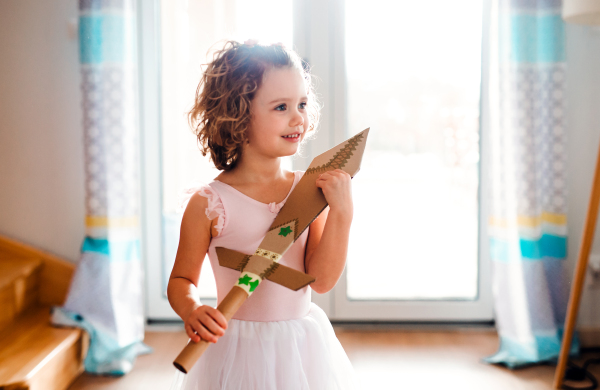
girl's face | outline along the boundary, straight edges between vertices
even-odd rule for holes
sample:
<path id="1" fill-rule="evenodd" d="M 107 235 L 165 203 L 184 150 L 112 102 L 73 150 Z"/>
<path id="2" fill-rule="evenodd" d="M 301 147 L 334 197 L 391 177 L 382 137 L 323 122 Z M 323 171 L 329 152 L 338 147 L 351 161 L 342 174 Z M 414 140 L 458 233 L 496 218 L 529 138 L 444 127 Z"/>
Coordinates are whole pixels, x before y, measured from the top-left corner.
<path id="1" fill-rule="evenodd" d="M 252 118 L 248 130 L 249 144 L 245 147 L 268 157 L 279 157 L 292 155 L 296 153 L 299 144 L 304 137 L 309 126 L 307 106 L 308 99 L 304 80 L 299 70 L 289 67 L 273 68 L 265 72 L 262 84 L 256 93 L 251 105 Z"/>

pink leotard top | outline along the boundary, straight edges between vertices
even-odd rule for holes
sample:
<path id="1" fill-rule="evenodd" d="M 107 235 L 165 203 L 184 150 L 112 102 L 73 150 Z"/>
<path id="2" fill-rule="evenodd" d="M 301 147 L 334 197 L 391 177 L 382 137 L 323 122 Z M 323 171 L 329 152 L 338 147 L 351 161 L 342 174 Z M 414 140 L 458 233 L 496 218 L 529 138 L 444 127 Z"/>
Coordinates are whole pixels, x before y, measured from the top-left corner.
<path id="1" fill-rule="evenodd" d="M 240 272 L 219 265 L 215 249 L 217 247 L 223 247 L 251 255 L 258 247 L 287 197 L 280 204 L 265 204 L 251 198 L 232 187 L 219 181 L 214 181 L 200 189 L 200 195 L 207 197 L 209 202 L 206 214 L 210 219 L 219 218 L 215 227 L 219 234 L 211 240 L 208 250 L 208 254 L 216 281 L 218 304 L 225 297 L 240 276 Z M 263 280 L 259 286 L 241 307 L 233 317 L 235 319 L 251 321 L 278 321 L 301 318 L 309 313 L 311 298 L 310 288 L 307 286 L 295 292 L 268 280 Z M 305 250 L 308 234 L 307 228 L 279 261 L 279 263 L 305 273 L 304 262 Z M 300 171 L 296 171 L 292 190 L 304 174 Z"/>

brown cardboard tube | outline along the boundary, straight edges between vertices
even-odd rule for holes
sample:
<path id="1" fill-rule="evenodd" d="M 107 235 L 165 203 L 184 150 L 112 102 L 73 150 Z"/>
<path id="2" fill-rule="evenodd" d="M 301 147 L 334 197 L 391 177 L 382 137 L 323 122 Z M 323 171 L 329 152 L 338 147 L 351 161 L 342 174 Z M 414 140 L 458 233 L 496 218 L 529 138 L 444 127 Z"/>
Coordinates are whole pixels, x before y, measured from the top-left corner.
<path id="1" fill-rule="evenodd" d="M 210 343 L 205 340 L 201 340 L 198 342 L 194 342 L 190 340 L 186 346 L 176 358 L 173 363 L 175 367 L 187 375 L 189 371 L 206 350 Z M 223 314 L 227 321 L 229 321 L 248 297 L 247 292 L 240 287 L 234 286 L 223 300 L 218 306 L 217 309 Z"/>

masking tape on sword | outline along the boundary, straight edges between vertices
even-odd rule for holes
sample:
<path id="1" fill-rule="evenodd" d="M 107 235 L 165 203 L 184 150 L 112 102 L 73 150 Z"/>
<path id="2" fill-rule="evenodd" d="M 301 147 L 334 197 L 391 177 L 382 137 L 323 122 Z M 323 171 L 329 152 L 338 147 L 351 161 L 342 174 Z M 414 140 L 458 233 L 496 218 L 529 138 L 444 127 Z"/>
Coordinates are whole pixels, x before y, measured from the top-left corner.
<path id="1" fill-rule="evenodd" d="M 278 253 L 267 250 L 266 249 L 258 248 L 254 254 L 268 259 L 277 262 L 281 259 L 282 255 Z"/>
<path id="2" fill-rule="evenodd" d="M 251 295 L 262 280 L 260 276 L 254 273 L 245 271 L 241 273 L 241 274 L 238 280 L 235 285 L 243 289 L 250 295 Z"/>
<path id="3" fill-rule="evenodd" d="M 255 251 L 255 255 L 261 257 L 257 258 L 252 257 L 242 272 L 235 285 L 245 290 L 250 296 L 263 279 L 257 272 L 264 273 L 273 263 L 271 262 L 277 262 L 281 259 L 282 255 L 275 252 L 260 248 Z M 271 260 L 266 262 L 264 259 Z M 262 258 L 262 261 L 258 260 Z"/>

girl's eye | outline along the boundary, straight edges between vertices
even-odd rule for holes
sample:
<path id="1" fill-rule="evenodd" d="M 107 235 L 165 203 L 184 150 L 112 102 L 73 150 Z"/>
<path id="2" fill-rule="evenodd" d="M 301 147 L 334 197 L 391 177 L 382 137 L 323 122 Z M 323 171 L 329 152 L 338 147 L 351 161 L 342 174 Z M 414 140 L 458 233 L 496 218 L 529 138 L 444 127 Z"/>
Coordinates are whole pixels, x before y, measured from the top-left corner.
<path id="1" fill-rule="evenodd" d="M 276 107 L 275 106 L 275 110 L 280 111 L 285 111 L 286 109 L 286 104 L 282 104 Z M 307 104 L 306 102 L 302 102 L 304 103 L 300 103 L 299 108 L 300 109 L 305 109 Z"/>

